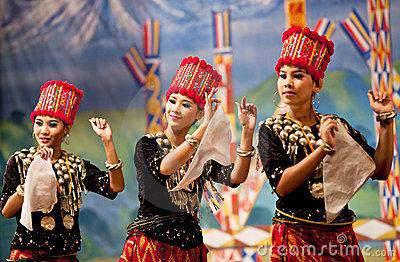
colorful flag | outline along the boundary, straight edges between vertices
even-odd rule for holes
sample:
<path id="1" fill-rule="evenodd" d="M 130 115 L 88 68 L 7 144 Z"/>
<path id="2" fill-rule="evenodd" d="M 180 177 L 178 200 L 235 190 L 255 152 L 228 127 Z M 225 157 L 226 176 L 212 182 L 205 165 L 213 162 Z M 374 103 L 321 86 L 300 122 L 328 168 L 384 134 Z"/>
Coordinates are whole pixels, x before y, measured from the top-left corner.
<path id="1" fill-rule="evenodd" d="M 319 35 L 325 35 L 328 39 L 332 39 L 331 38 L 336 29 L 335 23 L 329 19 L 325 17 L 323 17 L 319 19 L 314 30 L 318 32 Z"/>

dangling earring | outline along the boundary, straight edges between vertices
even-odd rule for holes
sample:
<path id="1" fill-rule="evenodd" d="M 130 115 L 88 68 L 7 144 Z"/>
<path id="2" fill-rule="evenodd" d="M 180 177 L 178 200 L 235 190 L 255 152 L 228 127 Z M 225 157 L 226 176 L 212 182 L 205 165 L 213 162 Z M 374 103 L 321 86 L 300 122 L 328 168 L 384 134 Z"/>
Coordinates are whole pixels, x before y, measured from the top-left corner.
<path id="1" fill-rule="evenodd" d="M 33 130 L 32 135 L 33 140 L 37 140 L 35 138 L 35 134 Z"/>
<path id="2" fill-rule="evenodd" d="M 315 92 L 313 98 L 312 103 L 315 109 L 318 109 L 320 104 L 320 96 L 318 92 Z"/>
<path id="3" fill-rule="evenodd" d="M 280 105 L 276 103 L 276 95 L 278 94 L 278 90 L 277 92 L 276 90 L 273 96 L 273 101 L 274 105 L 278 108 L 285 108 L 285 106 L 278 106 Z"/>
<path id="4" fill-rule="evenodd" d="M 70 143 L 70 135 L 68 132 L 64 137 L 63 141 L 64 141 L 66 145 L 69 145 Z"/>

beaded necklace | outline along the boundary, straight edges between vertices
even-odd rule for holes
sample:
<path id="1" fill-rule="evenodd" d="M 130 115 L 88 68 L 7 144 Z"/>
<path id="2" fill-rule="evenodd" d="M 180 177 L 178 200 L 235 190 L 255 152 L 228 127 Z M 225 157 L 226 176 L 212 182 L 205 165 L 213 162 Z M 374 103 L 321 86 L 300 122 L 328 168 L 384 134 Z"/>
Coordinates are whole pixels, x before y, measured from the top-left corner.
<path id="1" fill-rule="evenodd" d="M 192 160 L 193 154 L 188 161 L 166 180 L 166 185 L 169 192 L 170 197 L 171 201 L 181 209 L 196 216 L 199 204 L 199 186 L 197 181 L 192 181 L 186 189 L 182 189 L 177 191 L 169 191 L 175 188 L 185 175 Z M 175 149 L 167 137 L 163 132 L 159 132 L 155 135 L 157 144 L 159 145 L 163 152 L 164 157 L 171 151 Z"/>
<path id="2" fill-rule="evenodd" d="M 310 127 L 306 125 L 302 126 L 299 122 L 295 120 L 287 113 L 284 115 L 279 115 L 273 118 L 266 118 L 265 125 L 270 128 L 277 134 L 282 142 L 284 148 L 295 164 L 297 161 L 298 148 L 302 148 L 306 156 L 313 152 L 317 148 L 316 139 Z M 322 177 L 322 162 L 321 162 L 307 181 L 308 181 L 308 187 L 309 191 L 314 198 L 319 199 L 323 198 L 324 194 L 323 189 L 323 183 L 320 181 Z M 316 112 L 317 121 L 319 121 L 322 115 Z M 319 123 L 315 126 L 319 129 Z"/>
<path id="3" fill-rule="evenodd" d="M 87 193 L 83 180 L 86 175 L 86 170 L 84 167 L 83 161 L 78 156 L 62 151 L 61 157 L 52 165 L 56 170 L 55 174 L 57 181 L 57 189 L 61 197 L 59 198 L 64 227 L 68 229 L 72 229 L 74 222 L 73 215 L 81 208 L 82 202 L 82 192 Z M 28 169 L 34 158 L 35 153 L 37 152 L 37 148 L 31 147 L 28 149 L 22 149 L 14 154 L 19 171 L 21 184 L 24 184 L 26 179 Z M 41 220 L 41 226 L 47 230 L 53 230 L 55 226 L 55 219 L 51 216 L 44 216 Z M 52 210 L 52 209 L 42 210 L 41 212 L 48 215 Z"/>

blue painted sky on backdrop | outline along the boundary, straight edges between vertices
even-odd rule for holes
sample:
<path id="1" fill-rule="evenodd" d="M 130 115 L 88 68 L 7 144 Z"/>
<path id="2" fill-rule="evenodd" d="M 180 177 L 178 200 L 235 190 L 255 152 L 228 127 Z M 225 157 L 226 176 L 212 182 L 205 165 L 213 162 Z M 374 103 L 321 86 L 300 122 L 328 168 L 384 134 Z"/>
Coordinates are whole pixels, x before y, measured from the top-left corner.
<path id="1" fill-rule="evenodd" d="M 7 0 L 3 2 L 4 18 L 1 24 L 2 34 L 0 34 L 1 46 L 1 117 L 6 116 L 15 109 L 30 112 L 37 98 L 39 86 L 48 79 L 66 79 L 74 83 L 85 91 L 86 95 L 82 106 L 82 110 L 103 109 L 122 109 L 142 106 L 143 100 L 141 95 L 136 93 L 137 87 L 120 59 L 132 44 L 140 46 L 142 37 L 141 24 L 150 16 L 157 18 L 161 21 L 161 54 L 162 64 L 161 71 L 162 85 L 165 90 L 182 57 L 189 55 L 198 55 L 212 62 L 212 44 L 211 11 L 232 8 L 232 36 L 234 52 L 233 81 L 236 95 L 242 95 L 262 82 L 273 74 L 273 69 L 280 46 L 280 35 L 285 25 L 283 0 L 229 0 L 225 1 L 197 0 L 149 0 L 145 1 L 133 0 L 83 0 L 54 1 L 50 0 L 18 1 Z M 357 7 L 365 21 L 367 17 L 365 0 L 354 1 L 338 0 L 307 0 L 308 25 L 313 29 L 319 17 L 326 16 L 337 23 L 346 17 L 353 7 Z M 335 43 L 335 54 L 328 70 L 349 70 L 359 74 L 369 73 L 367 68 L 341 29 L 338 27 L 332 39 Z M 392 25 L 400 25 L 400 1 L 392 1 L 391 17 L 394 61 L 399 60 L 400 54 L 400 31 Z"/>

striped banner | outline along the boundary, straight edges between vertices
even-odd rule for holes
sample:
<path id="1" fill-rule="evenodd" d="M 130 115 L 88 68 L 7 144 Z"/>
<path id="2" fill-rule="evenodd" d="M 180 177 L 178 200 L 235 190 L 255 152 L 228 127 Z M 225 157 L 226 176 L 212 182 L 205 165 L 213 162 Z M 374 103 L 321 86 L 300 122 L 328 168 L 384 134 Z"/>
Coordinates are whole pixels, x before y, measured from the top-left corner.
<path id="1" fill-rule="evenodd" d="M 212 21 L 214 41 L 214 46 L 215 52 L 222 53 L 226 52 L 230 52 L 232 51 L 231 28 L 231 11 L 228 9 L 223 11 L 217 12 L 212 12 Z"/>
<path id="2" fill-rule="evenodd" d="M 292 26 L 296 26 L 305 27 L 307 26 L 306 17 L 306 0 L 285 0 L 285 7 L 286 21 L 286 25 L 288 28 Z"/>
<path id="3" fill-rule="evenodd" d="M 380 183 L 380 191 L 381 201 L 380 199 L 381 215 L 382 218 L 396 218 L 396 225 L 400 225 L 399 208 L 399 176 L 400 172 L 399 167 L 399 159 L 397 147 L 397 139 L 395 135 L 394 144 L 394 158 L 392 164 L 391 176 L 387 181 Z M 376 64 L 371 66 L 371 42 L 370 31 L 356 9 L 353 9 L 347 18 L 341 22 L 341 26 L 368 67 L 373 67 L 374 72 L 381 67 Z M 382 86 L 391 93 L 394 104 L 399 110 L 400 106 L 400 78 L 398 73 L 392 67 L 393 80 L 391 85 L 388 81 L 386 77 L 380 77 L 373 73 L 371 74 L 372 80 L 374 86 Z M 399 246 L 399 240 L 385 241 L 385 250 L 389 252 L 385 254 L 393 254 L 393 259 L 400 258 L 399 253 L 397 248 L 395 253 L 390 253 L 389 250 L 394 250 L 389 247 Z M 374 15 L 370 14 L 374 21 L 371 25 L 371 27 L 377 28 L 378 22 L 379 19 L 374 19 Z M 389 23 L 387 23 L 389 17 L 384 17 L 384 28 L 388 29 Z M 376 7 L 375 3 L 370 3 L 368 4 Z M 384 13 L 388 14 L 389 9 L 383 12 Z M 391 258 L 391 256 L 387 256 L 387 260 Z M 381 12 L 378 16 L 383 17 Z M 382 2 L 378 4 L 382 7 Z M 384 64 L 382 60 L 379 63 Z M 372 12 L 372 8 L 368 11 Z M 393 128 L 397 128 L 395 124 Z M 388 61 L 391 61 L 389 56 Z"/>
<path id="4" fill-rule="evenodd" d="M 369 30 L 363 21 L 357 10 L 353 9 L 345 20 L 341 22 L 341 26 L 344 31 L 347 35 L 368 66 L 369 66 L 369 62 L 371 50 L 370 41 Z"/>
<path id="5" fill-rule="evenodd" d="M 371 52 L 369 64 L 371 72 L 371 86 L 372 90 L 380 90 L 392 94 L 393 88 L 391 49 L 390 20 L 390 0 L 367 0 L 368 24 Z M 394 149 L 395 153 L 389 178 L 385 181 L 380 183 L 381 207 L 383 218 L 396 219 L 396 226 L 398 226 L 399 214 L 399 167 L 396 132 L 394 135 Z M 398 253 L 389 253 L 385 255 L 387 260 L 398 261 L 400 258 Z M 385 249 L 395 245 L 398 240 L 393 241 L 389 241 L 385 243 Z M 394 122 L 394 132 L 396 125 Z"/>
<path id="6" fill-rule="evenodd" d="M 133 77 L 138 83 L 142 87 L 145 83 L 146 79 L 146 75 L 147 69 L 144 60 L 141 56 L 136 47 L 134 46 L 130 48 L 130 49 L 122 58 L 123 61 L 131 73 Z"/>
<path id="7" fill-rule="evenodd" d="M 346 19 L 341 22 L 340 24 L 342 28 L 353 44 L 356 49 L 359 53 L 368 67 L 370 66 L 371 48 L 371 42 L 369 34 L 369 30 L 357 10 L 353 9 Z M 387 91 L 391 93 L 393 101 L 397 109 L 400 109 L 400 76 L 396 70 L 392 67 L 392 77 L 391 84 L 392 88 Z M 385 77 L 378 79 L 376 76 L 375 82 L 378 86 L 380 81 L 383 86 L 387 83 Z"/>
<path id="8" fill-rule="evenodd" d="M 232 134 L 232 138 L 230 146 L 231 158 L 233 162 L 236 155 L 236 126 L 234 102 L 234 97 L 232 81 L 232 69 L 233 59 L 231 35 L 231 14 L 230 9 L 216 12 L 212 12 L 212 24 L 214 52 L 214 63 L 216 68 L 222 77 L 217 98 L 220 99 L 222 105 L 225 112 L 229 117 Z M 224 202 L 222 206 L 214 215 L 221 228 L 226 231 L 237 230 L 240 228 L 239 220 L 238 201 L 238 189 L 232 189 L 226 186 L 222 186 L 221 193 L 224 199 Z"/>
<path id="9" fill-rule="evenodd" d="M 218 97 L 222 102 L 224 110 L 230 118 L 232 134 L 231 149 L 231 158 L 233 162 L 236 157 L 236 144 L 237 140 L 235 100 L 232 79 L 232 72 L 233 58 L 231 36 L 230 13 L 229 9 L 224 11 L 212 13 L 215 55 L 214 56 L 215 67 L 223 77 L 219 88 Z M 229 232 L 235 232 L 244 227 L 266 179 L 265 174 L 260 174 L 261 172 L 257 167 L 257 158 L 253 158 L 252 164 L 251 164 L 248 178 L 239 189 L 233 189 L 226 187 L 222 187 L 221 191 L 224 198 L 224 202 L 221 208 L 214 216 L 220 225 L 222 230 Z M 227 249 L 226 252 L 221 252 L 222 255 L 230 255 Z"/>
<path id="10" fill-rule="evenodd" d="M 162 92 L 159 67 L 160 68 L 159 50 L 160 38 L 160 24 L 159 20 L 153 19 L 147 19 L 144 25 L 144 35 L 143 42 L 145 61 L 147 71 L 146 76 L 145 88 L 146 104 L 145 108 L 146 120 L 146 132 L 153 134 L 163 130 L 163 110 L 164 112 L 161 96 Z"/>
<path id="11" fill-rule="evenodd" d="M 144 57 L 142 57 L 136 46 L 131 47 L 127 53 L 126 52 L 122 59 L 135 80 L 141 87 L 145 87 L 145 97 L 146 103 L 145 108 L 146 128 L 145 132 L 154 134 L 162 130 L 164 121 L 163 116 L 164 109 L 161 97 L 162 90 L 159 72 L 160 64 L 159 54 L 160 42 L 160 22 L 155 19 L 147 19 L 143 28 L 144 34 L 143 41 Z"/>
<path id="12" fill-rule="evenodd" d="M 157 57 L 159 56 L 160 38 L 160 24 L 159 20 L 153 19 L 147 19 L 144 25 L 144 53 L 145 57 L 150 58 Z"/>
<path id="13" fill-rule="evenodd" d="M 314 30 L 318 32 L 319 35 L 325 35 L 328 39 L 332 39 L 331 38 L 336 29 L 336 27 L 335 23 L 331 20 L 325 17 L 323 17 L 319 19 Z"/>

